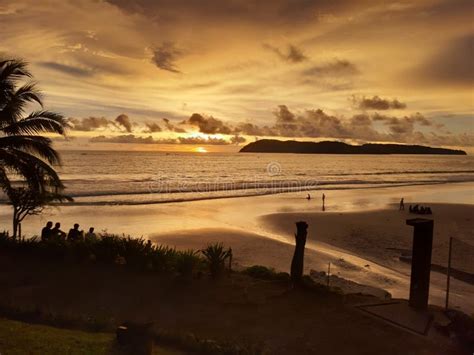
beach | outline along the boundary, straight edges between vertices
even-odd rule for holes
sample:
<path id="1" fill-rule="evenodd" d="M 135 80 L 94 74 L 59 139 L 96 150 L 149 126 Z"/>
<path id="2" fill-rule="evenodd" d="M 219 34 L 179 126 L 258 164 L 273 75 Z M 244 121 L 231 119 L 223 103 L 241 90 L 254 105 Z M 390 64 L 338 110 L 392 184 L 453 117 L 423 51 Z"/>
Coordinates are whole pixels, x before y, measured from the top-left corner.
<path id="1" fill-rule="evenodd" d="M 301 220 L 308 222 L 309 229 L 305 260 L 305 273 L 326 271 L 331 262 L 331 274 L 379 289 L 387 290 L 393 297 L 408 298 L 410 267 L 408 263 L 398 260 L 400 256 L 410 251 L 413 229 L 406 225 L 406 219 L 419 216 L 408 213 L 408 205 L 417 203 L 431 206 L 435 225 L 432 263 L 445 267 L 447 260 L 447 249 L 450 235 L 474 246 L 474 195 L 472 182 L 413 186 L 326 191 L 326 211 L 321 211 L 321 191 L 309 191 L 313 198 L 306 201 L 306 193 L 286 193 L 271 195 L 143 205 L 71 206 L 55 207 L 38 216 L 29 217 L 24 223 L 23 233 L 29 236 L 37 234 L 41 227 L 47 220 L 60 221 L 65 231 L 76 222 L 86 229 L 93 225 L 98 231 L 148 238 L 157 243 L 170 245 L 182 249 L 200 249 L 211 243 L 220 242 L 233 249 L 236 267 L 259 264 L 275 268 L 280 271 L 289 271 L 294 241 L 295 222 Z M 468 311 L 474 309 L 474 300 L 468 296 L 474 294 L 474 286 L 456 279 L 452 279 L 451 304 Z M 446 276 L 438 272 L 431 272 L 430 304 L 444 305 Z M 454 259 L 453 266 L 473 274 L 472 256 L 469 252 Z M 1 206 L 0 211 L 0 225 L 9 228 L 10 212 L 7 206 Z M 402 195 L 405 199 L 406 211 L 398 211 L 398 202 Z"/>

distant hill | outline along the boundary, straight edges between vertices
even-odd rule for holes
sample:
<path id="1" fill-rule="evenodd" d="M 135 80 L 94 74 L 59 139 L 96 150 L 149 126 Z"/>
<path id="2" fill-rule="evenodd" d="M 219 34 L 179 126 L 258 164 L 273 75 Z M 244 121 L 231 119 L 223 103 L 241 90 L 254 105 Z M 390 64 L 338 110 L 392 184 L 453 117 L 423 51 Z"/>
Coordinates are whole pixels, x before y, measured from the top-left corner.
<path id="1" fill-rule="evenodd" d="M 467 155 L 465 151 L 416 145 L 386 144 L 373 144 L 351 145 L 341 142 L 334 141 L 312 142 L 286 141 L 263 139 L 248 144 L 241 149 L 240 152 L 278 153 L 291 153 L 314 154 L 427 154 L 450 155 Z"/>

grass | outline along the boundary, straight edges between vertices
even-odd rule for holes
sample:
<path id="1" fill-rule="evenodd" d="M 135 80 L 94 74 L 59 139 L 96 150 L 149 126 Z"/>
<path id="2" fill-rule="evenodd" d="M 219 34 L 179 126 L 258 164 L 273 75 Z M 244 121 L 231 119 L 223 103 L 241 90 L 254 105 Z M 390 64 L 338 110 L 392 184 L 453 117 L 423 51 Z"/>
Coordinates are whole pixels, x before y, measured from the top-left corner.
<path id="1" fill-rule="evenodd" d="M 122 353 L 115 343 L 115 335 L 111 333 L 96 333 L 74 330 L 61 329 L 48 326 L 24 323 L 0 318 L 0 354 L 4 355 L 15 354 L 109 354 L 113 353 L 118 354 Z M 173 355 L 184 354 L 184 353 L 166 348 L 154 346 L 154 354 Z"/>

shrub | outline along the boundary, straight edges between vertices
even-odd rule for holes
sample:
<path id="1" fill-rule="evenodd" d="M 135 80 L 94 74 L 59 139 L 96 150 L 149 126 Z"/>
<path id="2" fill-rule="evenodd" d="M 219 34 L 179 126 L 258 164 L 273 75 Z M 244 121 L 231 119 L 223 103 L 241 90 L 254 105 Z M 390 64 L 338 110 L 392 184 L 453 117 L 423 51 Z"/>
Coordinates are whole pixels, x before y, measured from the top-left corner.
<path id="1" fill-rule="evenodd" d="M 222 272 L 225 268 L 225 261 L 232 256 L 231 248 L 225 250 L 222 243 L 216 243 L 207 246 L 206 249 L 201 250 L 205 257 L 209 266 L 209 269 L 212 277 L 215 278 L 221 275 Z"/>
<path id="2" fill-rule="evenodd" d="M 183 278 L 188 279 L 192 277 L 192 275 L 200 261 L 197 251 L 191 249 L 186 251 L 178 252 L 176 259 L 176 270 Z"/>
<path id="3" fill-rule="evenodd" d="M 248 275 L 254 278 L 265 280 L 273 280 L 290 281 L 290 275 L 285 272 L 277 272 L 272 268 L 268 268 L 264 266 L 259 265 L 255 265 L 244 269 L 243 273 Z"/>

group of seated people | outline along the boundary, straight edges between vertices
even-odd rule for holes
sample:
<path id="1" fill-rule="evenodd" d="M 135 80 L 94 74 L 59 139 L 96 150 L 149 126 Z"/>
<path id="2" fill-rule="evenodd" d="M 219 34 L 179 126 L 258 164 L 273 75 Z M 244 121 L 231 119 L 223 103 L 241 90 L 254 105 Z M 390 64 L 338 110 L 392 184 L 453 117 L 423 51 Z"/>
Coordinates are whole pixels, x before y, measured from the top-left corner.
<path id="1" fill-rule="evenodd" d="M 409 207 L 409 212 L 412 213 L 425 215 L 431 215 L 432 213 L 432 211 L 430 207 L 419 206 L 418 204 L 413 206 L 411 204 Z"/>
<path id="2" fill-rule="evenodd" d="M 60 240 L 77 241 L 87 239 L 92 240 L 96 240 L 97 236 L 94 232 L 94 227 L 90 227 L 88 232 L 84 236 L 84 231 L 79 230 L 79 224 L 76 223 L 69 231 L 68 234 L 61 230 L 61 225 L 59 222 L 55 224 L 53 229 L 53 221 L 48 221 L 46 225 L 41 232 L 41 241 L 56 240 Z"/>

